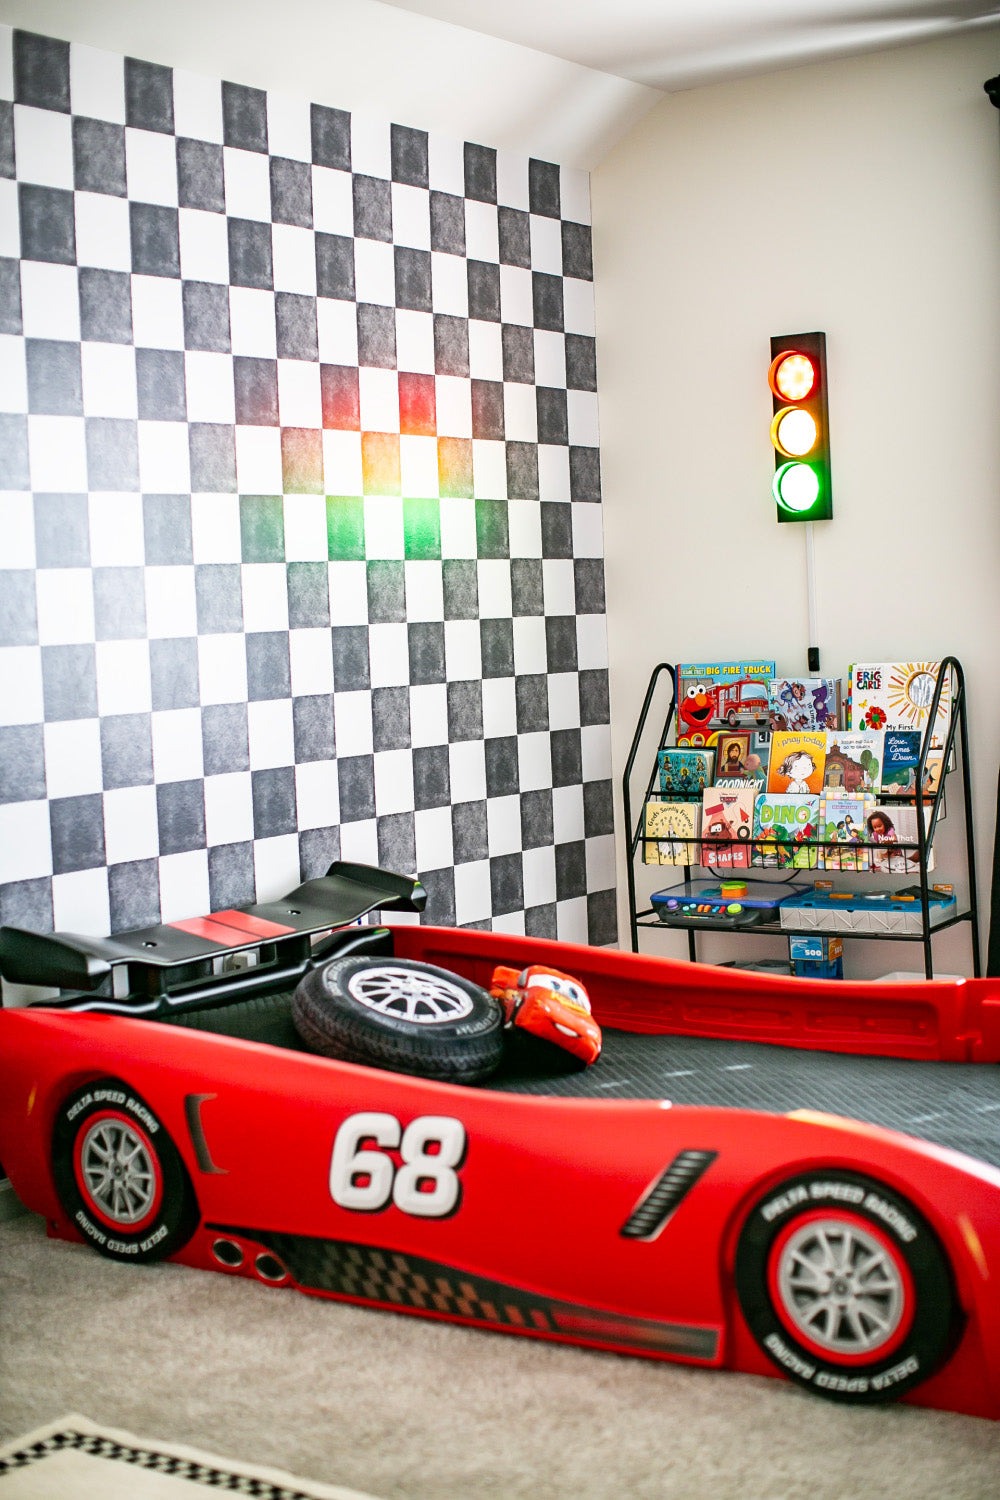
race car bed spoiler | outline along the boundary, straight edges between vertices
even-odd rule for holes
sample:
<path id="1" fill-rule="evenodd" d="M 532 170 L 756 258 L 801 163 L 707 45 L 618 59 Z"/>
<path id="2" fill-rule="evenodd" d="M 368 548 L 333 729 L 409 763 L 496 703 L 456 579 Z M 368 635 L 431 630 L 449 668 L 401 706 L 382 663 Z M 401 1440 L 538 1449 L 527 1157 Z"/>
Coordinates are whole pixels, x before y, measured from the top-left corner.
<path id="1" fill-rule="evenodd" d="M 183 1005 L 225 1003 L 266 988 L 294 985 L 308 970 L 346 946 L 342 938 L 332 943 L 316 942 L 317 936 L 347 927 L 373 910 L 423 911 L 427 895 L 419 880 L 364 865 L 335 861 L 323 876 L 306 882 L 281 899 L 103 937 L 63 933 L 37 933 L 12 926 L 0 926 L 0 975 L 9 982 L 60 989 L 60 997 L 39 1002 L 47 1007 L 77 1010 L 101 1009 L 152 1017 Z M 360 928 L 356 942 L 370 948 L 375 934 L 373 928 Z"/>

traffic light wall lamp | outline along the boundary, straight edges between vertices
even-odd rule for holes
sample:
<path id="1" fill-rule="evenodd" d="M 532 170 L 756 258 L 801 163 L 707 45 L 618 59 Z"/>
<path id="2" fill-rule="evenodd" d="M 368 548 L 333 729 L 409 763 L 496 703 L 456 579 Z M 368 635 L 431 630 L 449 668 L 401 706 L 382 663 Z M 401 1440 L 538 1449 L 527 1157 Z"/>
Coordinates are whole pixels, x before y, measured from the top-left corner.
<path id="1" fill-rule="evenodd" d="M 825 333 L 813 332 L 772 337 L 769 382 L 774 407 L 770 433 L 775 459 L 775 473 L 772 488 L 779 522 L 807 522 L 832 518 L 832 512 Z"/>

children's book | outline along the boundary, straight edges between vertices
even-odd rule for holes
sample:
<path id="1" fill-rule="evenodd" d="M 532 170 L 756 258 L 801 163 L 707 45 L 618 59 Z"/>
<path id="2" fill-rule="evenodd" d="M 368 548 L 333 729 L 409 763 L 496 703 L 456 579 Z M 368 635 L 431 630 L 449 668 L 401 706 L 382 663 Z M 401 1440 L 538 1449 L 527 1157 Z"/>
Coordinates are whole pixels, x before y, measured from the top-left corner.
<path id="1" fill-rule="evenodd" d="M 919 730 L 886 730 L 884 734 L 884 751 L 881 792 L 888 795 L 914 797 L 916 774 L 920 754 L 922 735 Z M 925 796 L 936 794 L 940 780 L 944 751 L 929 749 L 924 763 L 923 782 Z"/>
<path id="2" fill-rule="evenodd" d="M 819 794 L 822 788 L 826 751 L 826 731 L 777 731 L 772 734 L 768 768 L 767 791 L 800 795 Z"/>
<path id="3" fill-rule="evenodd" d="M 826 755 L 822 785 L 827 791 L 852 795 L 865 792 L 877 793 L 882 788 L 882 766 L 884 751 L 884 731 L 872 730 L 854 732 L 829 729 L 826 735 Z"/>
<path id="4" fill-rule="evenodd" d="M 667 800 L 697 802 L 700 806 L 704 789 L 713 782 L 716 756 L 714 749 L 704 747 L 696 748 L 669 747 L 658 752 L 659 788 Z"/>
<path id="5" fill-rule="evenodd" d="M 771 728 L 777 730 L 814 729 L 835 729 L 841 726 L 841 678 L 806 677 L 793 679 L 774 677 L 769 692 L 771 716 Z"/>
<path id="6" fill-rule="evenodd" d="M 820 797 L 819 812 L 819 838 L 824 842 L 819 849 L 819 869 L 864 871 L 869 868 L 869 850 L 861 845 L 867 840 L 867 819 L 876 804 L 872 795 L 825 795 Z"/>
<path id="7" fill-rule="evenodd" d="M 746 761 L 745 770 L 748 779 L 755 780 L 759 792 L 766 789 L 771 740 L 771 732 L 767 730 L 751 731 L 750 746 Z"/>
<path id="8" fill-rule="evenodd" d="M 740 661 L 690 662 L 679 664 L 676 669 L 676 703 L 678 744 L 682 735 L 690 738 L 693 743 L 706 743 L 709 732 L 721 728 L 766 728 L 769 722 L 768 685 L 774 674 L 774 661 L 756 659 Z"/>
<path id="9" fill-rule="evenodd" d="M 754 813 L 754 833 L 753 864 L 768 867 L 816 868 L 818 850 L 806 841 L 818 839 L 819 799 L 815 794 L 802 796 L 774 793 L 764 793 L 757 798 Z"/>
<path id="10" fill-rule="evenodd" d="M 870 811 L 866 819 L 866 839 L 873 847 L 869 848 L 870 868 L 873 872 L 902 873 L 919 873 L 919 856 L 916 806 L 876 805 Z M 934 868 L 934 855 L 933 846 L 926 849 L 928 872 Z M 912 844 L 913 848 L 899 848 L 899 844 Z M 925 813 L 926 821 L 929 809 Z"/>
<path id="11" fill-rule="evenodd" d="M 754 807 L 756 792 L 754 786 L 738 786 L 726 787 L 716 785 L 706 788 L 703 797 L 702 830 L 702 865 L 709 869 L 744 868 L 749 866 L 749 850 L 753 832 Z"/>
<path id="12" fill-rule="evenodd" d="M 689 802 L 651 802 L 646 803 L 644 832 L 647 839 L 652 838 L 658 842 L 643 844 L 643 861 L 648 864 L 683 866 L 698 863 L 701 858 L 699 844 L 687 840 L 698 840 L 702 815 L 701 805 Z"/>
<path id="13" fill-rule="evenodd" d="M 927 727 L 930 709 L 937 684 L 939 662 L 855 663 L 849 669 L 847 728 L 854 730 L 878 729 L 893 730 L 916 729 L 922 731 Z M 950 674 L 945 674 L 935 723 L 931 731 L 931 748 L 943 749 L 948 733 L 952 708 Z"/>
<path id="14" fill-rule="evenodd" d="M 716 755 L 715 774 L 716 781 L 747 777 L 747 761 L 750 753 L 751 735 L 749 730 L 737 731 L 727 729 L 718 733 L 715 750 Z"/>

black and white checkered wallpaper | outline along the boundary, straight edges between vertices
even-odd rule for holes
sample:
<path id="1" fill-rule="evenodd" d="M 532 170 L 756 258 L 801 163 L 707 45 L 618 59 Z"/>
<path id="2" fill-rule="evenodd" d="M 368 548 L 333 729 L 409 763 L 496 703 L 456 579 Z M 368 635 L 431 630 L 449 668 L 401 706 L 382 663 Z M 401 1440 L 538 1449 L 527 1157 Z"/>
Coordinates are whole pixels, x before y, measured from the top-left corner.
<path id="1" fill-rule="evenodd" d="M 420 875 L 430 891 L 426 920 L 604 943 L 615 941 L 614 851 L 588 182 L 587 174 L 9 28 L 0 28 L 0 921 L 42 929 L 113 931 L 277 896 L 339 856 Z"/>

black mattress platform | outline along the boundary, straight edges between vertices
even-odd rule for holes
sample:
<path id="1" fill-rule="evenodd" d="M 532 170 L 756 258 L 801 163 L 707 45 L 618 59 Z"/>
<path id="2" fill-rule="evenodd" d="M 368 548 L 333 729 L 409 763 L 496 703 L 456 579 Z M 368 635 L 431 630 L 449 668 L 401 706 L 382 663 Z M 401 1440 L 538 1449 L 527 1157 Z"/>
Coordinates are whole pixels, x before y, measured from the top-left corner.
<path id="1" fill-rule="evenodd" d="M 781 1114 L 807 1108 L 889 1128 L 960 1151 L 1000 1168 L 1000 1069 L 997 1065 L 872 1057 L 802 1050 L 763 1043 L 605 1031 L 603 1053 L 597 1064 L 583 1072 L 539 1073 L 527 1059 L 512 1057 L 488 1086 L 521 1093 L 627 1099 L 660 1098 L 679 1104 L 762 1110 Z"/>
<path id="2" fill-rule="evenodd" d="M 960 1151 L 1000 1168 L 1000 1065 L 882 1058 L 796 1049 L 763 1043 L 620 1032 L 605 1028 L 603 1055 L 593 1067 L 581 1070 L 557 1049 L 515 1033 L 502 1068 L 479 1087 L 531 1095 L 620 1099 L 667 1099 L 676 1104 L 759 1110 L 782 1114 L 807 1108 L 897 1130 L 913 1137 Z M 305 1051 L 290 1016 L 291 991 L 203 1011 L 182 1012 L 168 1019 L 176 1024 Z"/>

